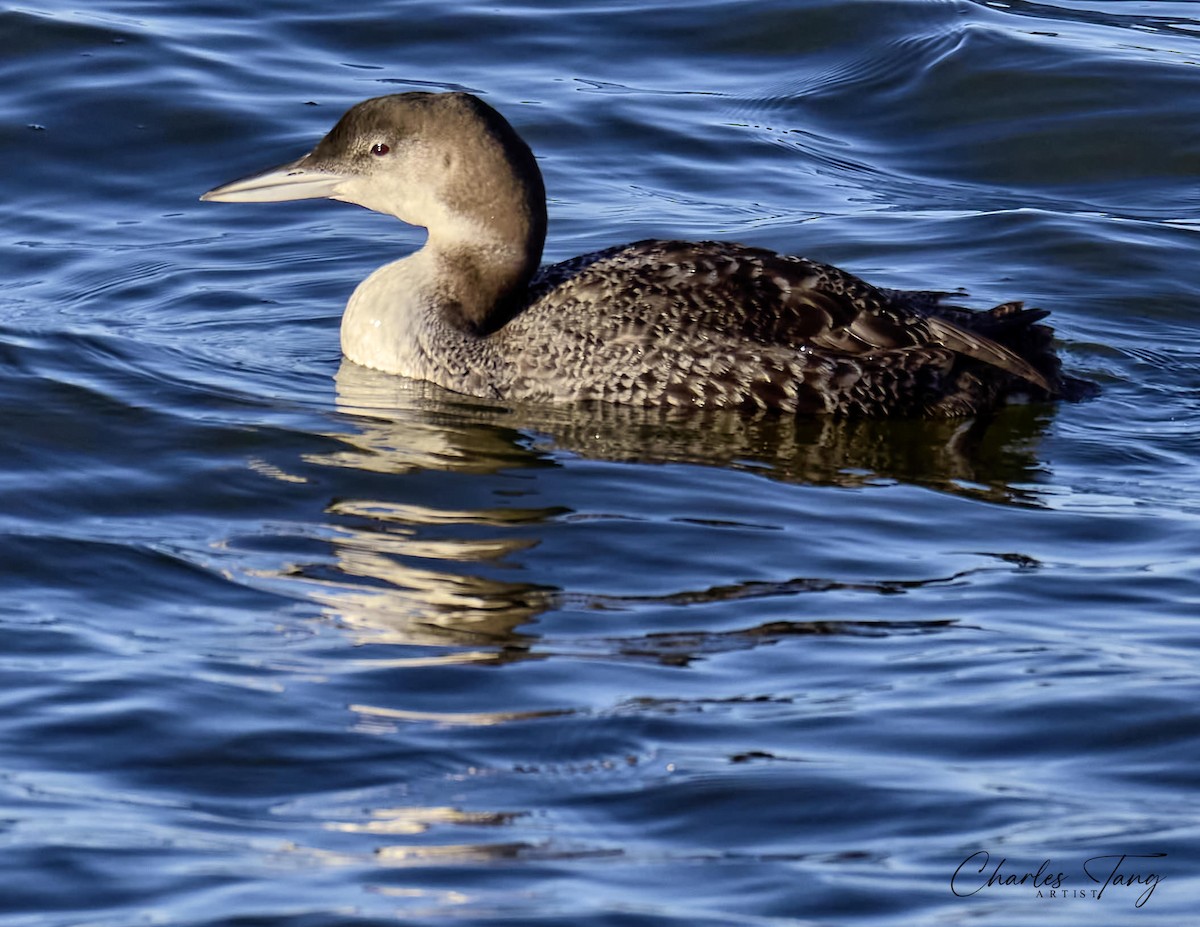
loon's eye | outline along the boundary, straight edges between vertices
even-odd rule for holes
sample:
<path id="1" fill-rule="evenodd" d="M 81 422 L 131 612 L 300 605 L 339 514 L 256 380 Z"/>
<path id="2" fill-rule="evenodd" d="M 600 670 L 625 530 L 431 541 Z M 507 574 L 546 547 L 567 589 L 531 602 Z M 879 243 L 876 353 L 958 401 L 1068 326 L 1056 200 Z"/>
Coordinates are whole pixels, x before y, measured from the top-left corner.
<path id="1" fill-rule="evenodd" d="M 387 144 L 380 142 L 373 145 L 370 150 L 373 155 L 381 157 L 387 155 L 391 149 Z"/>

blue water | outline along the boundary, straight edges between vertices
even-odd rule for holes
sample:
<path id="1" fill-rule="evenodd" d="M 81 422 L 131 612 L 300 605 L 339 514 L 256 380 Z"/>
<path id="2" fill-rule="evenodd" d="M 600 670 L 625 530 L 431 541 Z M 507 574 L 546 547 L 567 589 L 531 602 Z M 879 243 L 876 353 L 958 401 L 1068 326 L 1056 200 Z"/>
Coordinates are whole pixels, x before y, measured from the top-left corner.
<path id="1" fill-rule="evenodd" d="M 1200 367 L 1195 348 L 1200 309 L 1200 2 L 791 0 L 282 3 L 51 0 L 0 8 L 0 700 L 0 915 L 6 927 L 442 925 L 1112 925 L 1189 923 L 1200 900 L 1200 589 Z M 1051 309 L 1068 369 L 1103 386 L 1084 404 L 1011 408 L 985 422 L 871 423 L 725 418 L 696 422 L 631 411 L 498 406 L 341 364 L 336 330 L 345 298 L 369 270 L 420 245 L 419 230 L 329 202 L 237 207 L 196 202 L 211 185 L 301 155 L 357 99 L 412 89 L 469 88 L 506 113 L 539 154 L 551 200 L 550 260 L 647 236 L 726 237 L 831 262 L 888 287 L 966 288 L 980 307 L 1015 298 Z"/>

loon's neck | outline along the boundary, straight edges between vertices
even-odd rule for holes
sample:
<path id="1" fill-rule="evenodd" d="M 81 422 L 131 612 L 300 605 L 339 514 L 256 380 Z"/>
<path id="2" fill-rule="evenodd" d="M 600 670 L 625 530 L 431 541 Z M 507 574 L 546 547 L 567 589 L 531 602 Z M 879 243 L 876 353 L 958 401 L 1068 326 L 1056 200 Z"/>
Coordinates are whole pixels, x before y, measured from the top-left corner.
<path id="1" fill-rule="evenodd" d="M 432 230 L 428 242 L 414 257 L 412 282 L 421 288 L 421 299 L 450 326 L 470 335 L 485 336 L 499 329 L 526 305 L 528 285 L 538 267 L 545 235 L 544 223 L 537 229 L 522 227 L 510 217 L 510 228 L 499 230 L 482 222 L 470 221 L 471 234 L 450 236 L 442 229 Z"/>
<path id="2" fill-rule="evenodd" d="M 411 256 L 382 267 L 362 282 L 351 297 L 342 324 L 343 351 L 351 360 L 383 371 L 431 380 L 463 392 L 470 392 L 458 378 L 467 377 L 463 363 L 477 364 L 498 356 L 485 340 L 526 306 L 528 285 L 539 265 L 546 235 L 546 203 L 543 183 L 533 156 L 511 129 L 498 133 L 504 144 L 487 146 L 493 161 L 490 172 L 457 171 L 439 183 L 407 191 L 402 205 L 376 207 L 430 232 L 425 246 Z"/>
<path id="3" fill-rule="evenodd" d="M 456 241 L 450 246 L 433 235 L 426 246 L 412 255 L 379 268 L 358 285 L 347 304 L 341 327 L 342 350 L 351 361 L 382 371 L 427 380 L 457 391 L 499 396 L 507 364 L 489 336 L 525 306 L 528 283 L 536 264 L 530 269 L 528 252 L 501 246 L 476 237 L 469 248 Z"/>

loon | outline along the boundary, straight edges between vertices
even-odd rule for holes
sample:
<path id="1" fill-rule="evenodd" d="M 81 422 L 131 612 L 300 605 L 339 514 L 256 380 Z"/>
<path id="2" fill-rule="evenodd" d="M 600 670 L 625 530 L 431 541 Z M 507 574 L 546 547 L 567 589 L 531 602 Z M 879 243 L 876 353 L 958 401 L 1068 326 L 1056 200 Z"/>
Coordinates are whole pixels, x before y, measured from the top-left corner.
<path id="1" fill-rule="evenodd" d="M 1061 375 L 1049 328 L 1037 323 L 1049 313 L 1012 302 L 984 312 L 944 304 L 948 293 L 881 289 L 829 265 L 739 244 L 715 241 L 643 240 L 540 267 L 547 227 L 546 194 L 534 154 L 509 123 L 492 107 L 470 93 L 410 92 L 371 98 L 352 107 L 312 151 L 299 159 L 214 188 L 200 198 L 207 201 L 266 202 L 324 198 L 356 204 L 428 230 L 427 242 L 418 252 L 377 269 L 356 287 L 343 314 L 340 343 L 348 360 L 383 372 L 429 381 L 461 394 L 504 401 L 587 402 L 865 416 L 963 416 L 989 411 L 1019 393 L 1039 400 L 1069 395 L 1071 379 Z"/>

